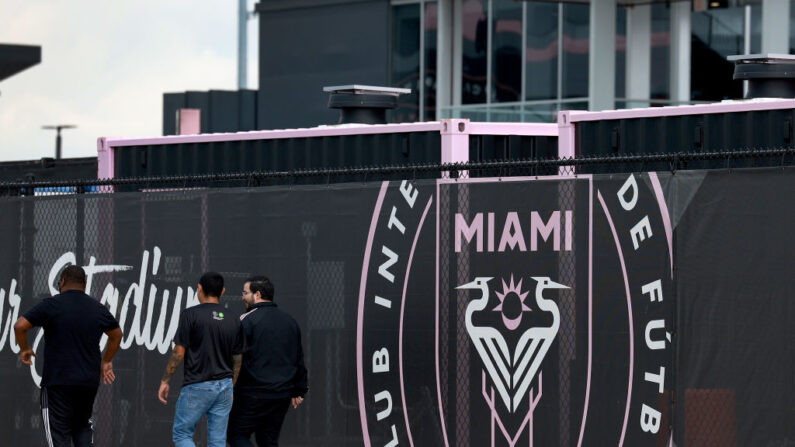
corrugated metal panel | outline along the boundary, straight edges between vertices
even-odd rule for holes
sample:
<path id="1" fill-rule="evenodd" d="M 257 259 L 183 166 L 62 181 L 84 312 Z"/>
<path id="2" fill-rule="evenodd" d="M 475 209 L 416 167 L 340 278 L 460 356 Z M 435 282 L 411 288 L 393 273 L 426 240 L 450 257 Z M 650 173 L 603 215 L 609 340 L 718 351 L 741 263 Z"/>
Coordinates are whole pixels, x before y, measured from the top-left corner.
<path id="1" fill-rule="evenodd" d="M 795 117 L 795 109 L 776 109 L 734 112 L 616 119 L 577 122 L 576 151 L 578 156 L 606 155 L 630 153 L 652 153 L 697 152 L 770 148 L 791 145 L 793 141 L 793 121 Z M 729 167 L 769 166 L 776 161 L 747 159 L 733 162 Z M 692 162 L 687 168 L 722 168 L 728 166 L 724 160 Z M 645 169 L 668 168 L 667 166 L 650 166 Z"/>
<path id="2" fill-rule="evenodd" d="M 51 181 L 95 179 L 97 175 L 97 157 L 87 157 L 85 158 L 59 159 L 45 158 L 39 160 L 23 161 L 0 162 L 0 181 L 6 182 L 21 181 Z"/>
<path id="3" fill-rule="evenodd" d="M 469 160 L 473 162 L 526 159 L 553 159 L 558 157 L 558 136 L 503 135 L 469 135 Z M 479 177 L 517 175 L 555 175 L 556 167 L 547 169 L 536 169 L 531 172 L 506 172 L 498 170 L 484 170 L 477 173 L 470 173 Z"/>
<path id="4" fill-rule="evenodd" d="M 469 135 L 469 159 L 474 162 L 494 160 L 509 160 L 533 158 L 557 158 L 558 152 L 558 137 L 548 136 L 507 135 Z"/>
<path id="5" fill-rule="evenodd" d="M 141 177 L 187 175 L 196 175 L 250 171 L 292 171 L 296 170 L 366 166 L 435 163 L 440 162 L 441 142 L 439 131 L 412 132 L 267 139 L 219 141 L 215 142 L 185 143 L 116 147 L 115 152 L 115 177 Z"/>

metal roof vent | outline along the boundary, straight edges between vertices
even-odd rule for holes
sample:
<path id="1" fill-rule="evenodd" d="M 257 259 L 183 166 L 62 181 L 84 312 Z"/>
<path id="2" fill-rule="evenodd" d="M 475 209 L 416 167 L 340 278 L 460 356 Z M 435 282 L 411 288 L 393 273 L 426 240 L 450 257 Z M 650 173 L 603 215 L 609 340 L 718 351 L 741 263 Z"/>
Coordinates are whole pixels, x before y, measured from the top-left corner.
<path id="1" fill-rule="evenodd" d="M 782 54 L 753 54 L 747 55 L 728 56 L 728 60 L 735 62 L 734 80 L 748 80 L 748 88 L 745 99 L 760 98 L 795 98 L 795 56 Z"/>
<path id="2" fill-rule="evenodd" d="M 328 108 L 340 109 L 340 115 L 339 124 L 357 123 L 362 124 L 386 124 L 386 110 L 397 108 L 399 95 L 412 93 L 410 89 L 360 85 L 355 85 L 334 86 L 324 87 L 323 90 L 330 93 Z"/>

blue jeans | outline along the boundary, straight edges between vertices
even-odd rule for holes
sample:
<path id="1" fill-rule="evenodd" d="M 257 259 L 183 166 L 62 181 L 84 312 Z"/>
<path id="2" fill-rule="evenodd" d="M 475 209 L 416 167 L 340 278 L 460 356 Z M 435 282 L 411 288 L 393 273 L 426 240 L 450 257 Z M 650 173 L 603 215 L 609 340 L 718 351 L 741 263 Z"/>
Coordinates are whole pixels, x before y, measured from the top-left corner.
<path id="1" fill-rule="evenodd" d="M 201 382 L 187 385 L 183 387 L 178 398 L 173 428 L 173 441 L 177 447 L 195 447 L 193 440 L 195 429 L 202 416 L 207 415 L 208 447 L 225 447 L 226 441 L 226 434 L 229 416 L 233 401 L 233 385 L 231 377 L 218 380 Z"/>

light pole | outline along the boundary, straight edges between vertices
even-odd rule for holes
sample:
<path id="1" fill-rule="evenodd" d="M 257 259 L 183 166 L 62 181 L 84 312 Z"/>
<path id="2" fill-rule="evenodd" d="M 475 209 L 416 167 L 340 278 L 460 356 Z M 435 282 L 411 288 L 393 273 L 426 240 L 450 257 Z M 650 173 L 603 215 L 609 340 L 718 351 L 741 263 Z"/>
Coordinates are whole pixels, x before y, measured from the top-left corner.
<path id="1" fill-rule="evenodd" d="M 238 3 L 238 89 L 247 89 L 247 42 L 248 36 L 247 31 L 248 17 L 247 0 L 239 0 Z"/>
<path id="2" fill-rule="evenodd" d="M 238 90 L 247 89 L 247 51 L 248 33 L 247 29 L 249 20 L 253 19 L 257 14 L 257 10 L 251 11 L 248 10 L 248 0 L 238 0 Z"/>
<path id="3" fill-rule="evenodd" d="M 69 129 L 76 128 L 76 125 L 60 124 L 58 125 L 48 125 L 42 126 L 42 129 L 48 129 L 48 130 L 52 129 L 56 130 L 56 142 L 55 159 L 61 159 L 61 146 L 62 148 L 61 139 L 61 129 Z"/>

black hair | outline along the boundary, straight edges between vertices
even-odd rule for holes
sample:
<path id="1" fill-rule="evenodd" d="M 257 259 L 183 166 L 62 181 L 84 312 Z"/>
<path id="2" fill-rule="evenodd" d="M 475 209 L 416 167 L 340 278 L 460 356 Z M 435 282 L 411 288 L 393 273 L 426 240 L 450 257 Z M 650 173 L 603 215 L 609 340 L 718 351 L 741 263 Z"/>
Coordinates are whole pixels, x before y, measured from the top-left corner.
<path id="1" fill-rule="evenodd" d="M 61 273 L 60 280 L 62 284 L 66 284 L 81 285 L 85 287 L 87 281 L 85 272 L 83 268 L 79 266 L 74 265 L 70 265 L 64 269 Z"/>
<path id="2" fill-rule="evenodd" d="M 205 295 L 205 296 L 219 298 L 224 290 L 224 280 L 222 275 L 216 272 L 207 272 L 202 275 L 199 281 Z"/>
<path id="3" fill-rule="evenodd" d="M 252 294 L 254 294 L 259 291 L 263 299 L 269 301 L 273 301 L 275 293 L 274 287 L 271 281 L 267 277 L 263 276 L 252 276 L 245 281 L 249 283 L 249 289 Z"/>

